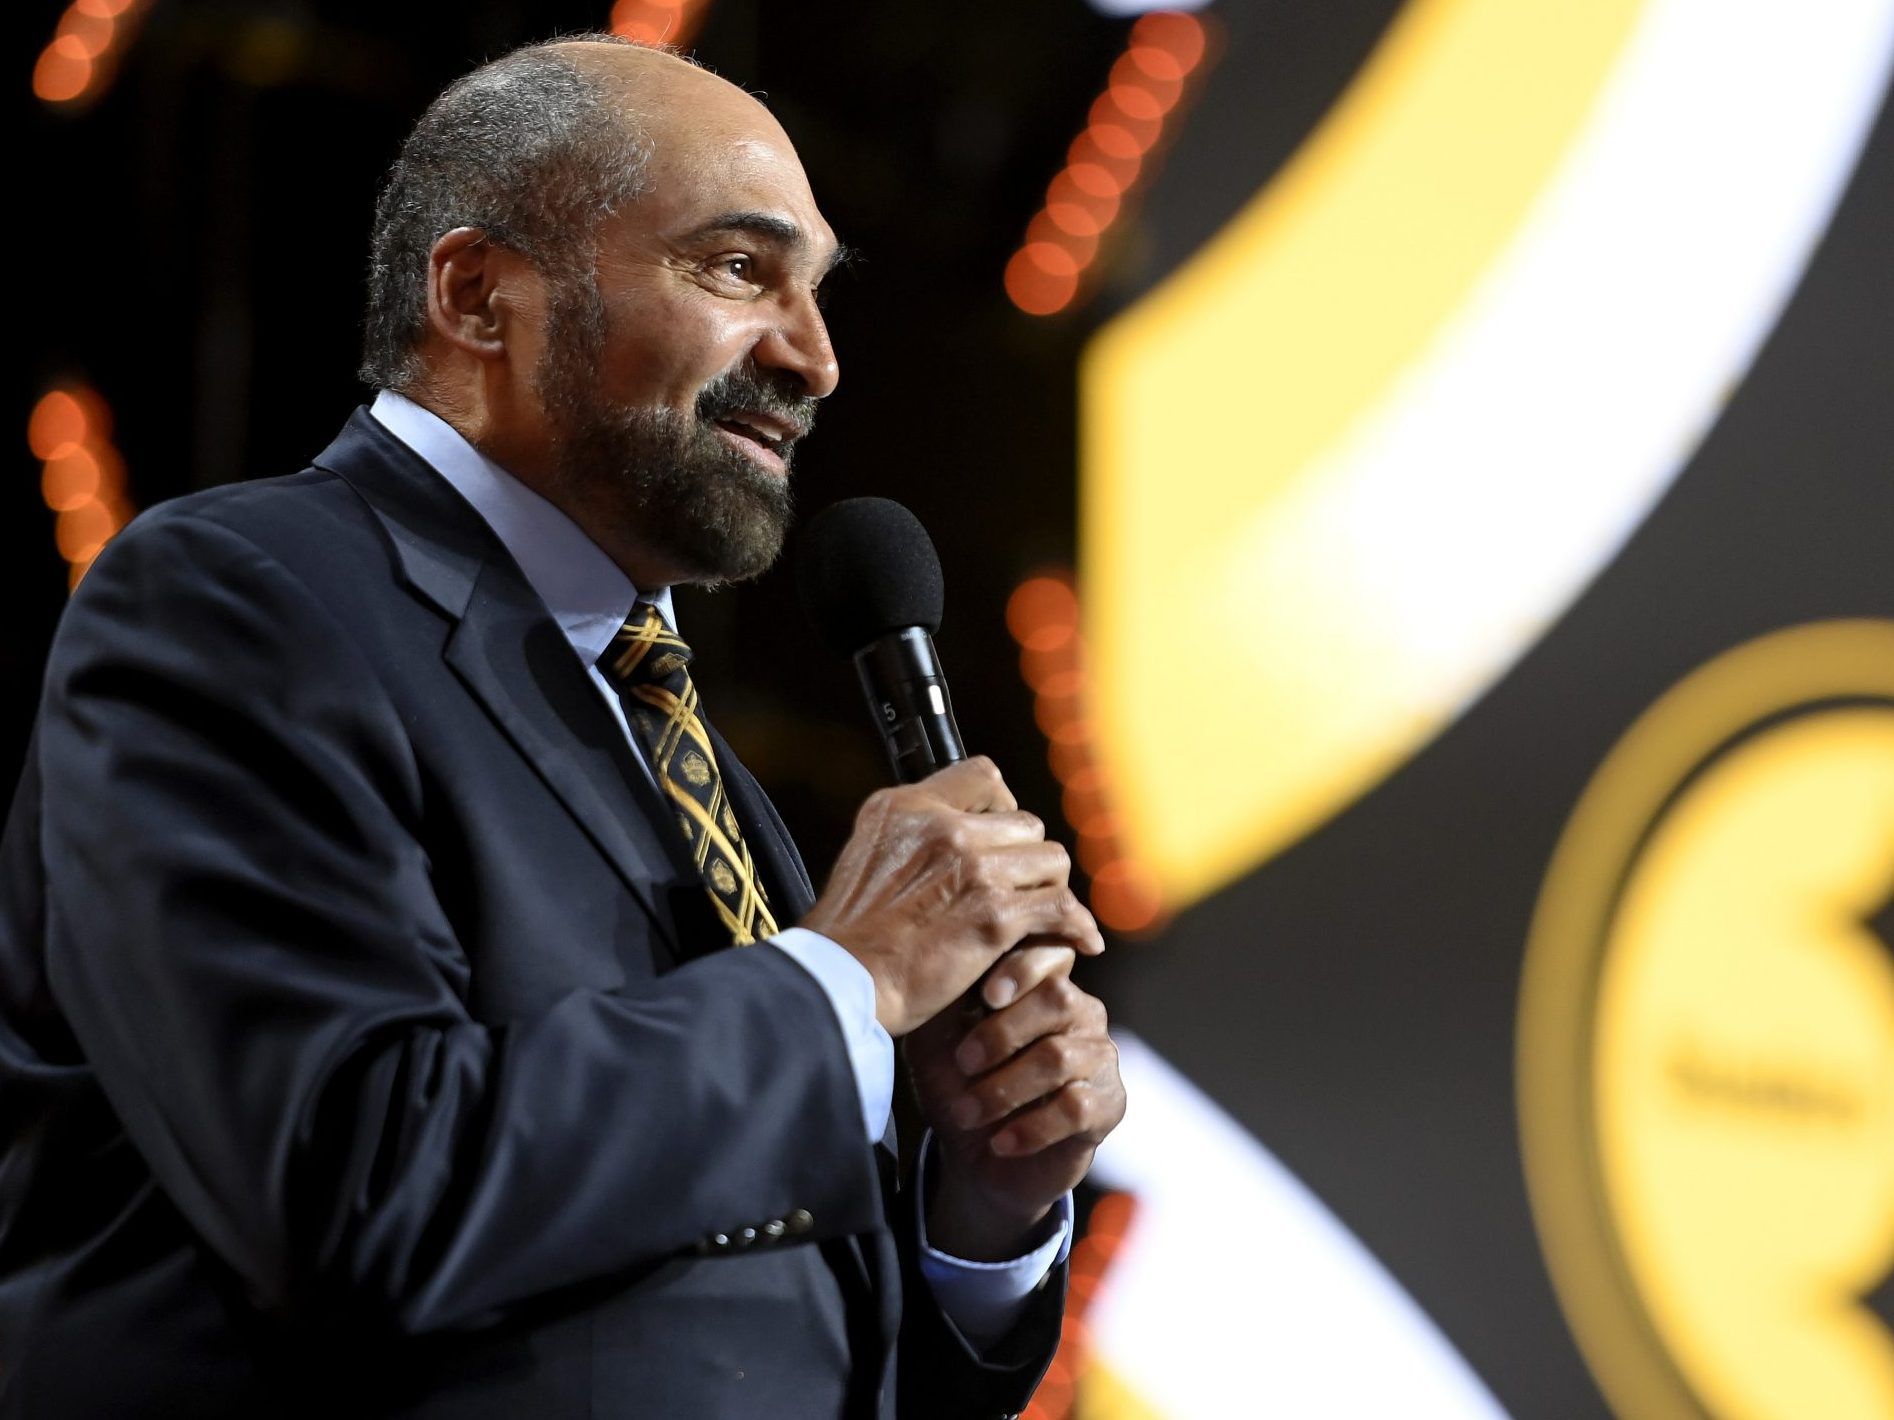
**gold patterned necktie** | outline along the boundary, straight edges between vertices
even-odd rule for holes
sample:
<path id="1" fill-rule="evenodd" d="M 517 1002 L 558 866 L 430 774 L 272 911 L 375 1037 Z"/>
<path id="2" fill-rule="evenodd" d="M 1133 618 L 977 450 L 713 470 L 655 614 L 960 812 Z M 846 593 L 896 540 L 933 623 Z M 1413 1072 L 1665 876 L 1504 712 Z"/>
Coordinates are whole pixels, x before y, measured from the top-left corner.
<path id="1" fill-rule="evenodd" d="M 632 727 L 646 749 L 654 775 L 677 811 L 678 823 L 716 911 L 737 945 L 747 945 L 777 932 L 765 892 L 726 795 L 707 729 L 698 714 L 698 696 L 688 674 L 691 648 L 666 627 L 656 607 L 640 601 L 600 660 L 600 666 L 617 690 Z"/>

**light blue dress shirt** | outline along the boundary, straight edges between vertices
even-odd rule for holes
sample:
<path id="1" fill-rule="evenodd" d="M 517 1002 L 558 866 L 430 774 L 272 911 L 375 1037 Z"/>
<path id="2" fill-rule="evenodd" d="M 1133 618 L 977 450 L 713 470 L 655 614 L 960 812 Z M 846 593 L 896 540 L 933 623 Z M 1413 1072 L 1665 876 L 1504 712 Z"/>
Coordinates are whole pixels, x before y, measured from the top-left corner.
<path id="1" fill-rule="evenodd" d="M 443 477 L 472 505 L 517 563 L 574 650 L 647 774 L 651 773 L 618 696 L 596 664 L 641 596 L 620 568 L 566 515 L 479 452 L 457 430 L 423 407 L 392 391 L 381 391 L 369 411 L 379 423 Z M 864 1129 L 871 1143 L 882 1139 L 890 1118 L 894 1074 L 893 1043 L 876 1018 L 874 980 L 860 962 L 838 943 L 807 929 L 791 926 L 760 945 L 785 952 L 816 979 L 829 1000 L 846 1041 L 860 1097 Z M 952 1257 L 927 1245 L 923 1225 L 921 1267 L 944 1313 L 977 1349 L 1005 1334 L 1033 1289 L 1070 1248 L 1073 1210 L 1069 1196 L 1062 1200 L 1049 1237 L 1025 1256 L 1001 1263 L 978 1263 Z M 669 587 L 642 594 L 676 631 Z"/>

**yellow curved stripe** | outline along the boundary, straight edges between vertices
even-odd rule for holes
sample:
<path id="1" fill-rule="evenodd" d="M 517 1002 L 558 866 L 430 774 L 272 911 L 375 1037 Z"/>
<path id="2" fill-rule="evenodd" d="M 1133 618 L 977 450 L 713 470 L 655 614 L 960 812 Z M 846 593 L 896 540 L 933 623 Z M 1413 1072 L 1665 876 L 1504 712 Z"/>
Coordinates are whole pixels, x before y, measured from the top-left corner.
<path id="1" fill-rule="evenodd" d="M 1410 0 L 1354 83 L 1282 173 L 1191 261 L 1095 337 L 1081 364 L 1081 562 L 1099 751 L 1112 774 L 1125 840 L 1178 906 L 1220 887 L 1316 825 L 1394 765 L 1414 726 L 1326 723 L 1351 712 L 1328 696 L 1286 701 L 1281 667 L 1252 664 L 1230 640 L 1243 609 L 1201 605 L 1217 588 L 1200 570 L 1381 399 L 1467 297 L 1478 277 L 1507 245 L 1582 126 L 1634 23 L 1640 0 Z M 1345 610 L 1311 606 L 1295 648 L 1322 654 L 1322 618 Z"/>

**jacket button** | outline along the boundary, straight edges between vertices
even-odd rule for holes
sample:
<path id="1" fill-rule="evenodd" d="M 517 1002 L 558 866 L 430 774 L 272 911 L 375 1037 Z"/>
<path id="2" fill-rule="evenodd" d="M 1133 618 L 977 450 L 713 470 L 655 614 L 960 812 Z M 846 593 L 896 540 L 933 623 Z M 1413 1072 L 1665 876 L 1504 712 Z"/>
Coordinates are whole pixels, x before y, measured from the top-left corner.
<path id="1" fill-rule="evenodd" d="M 772 1219 L 765 1223 L 761 1231 L 766 1240 L 776 1240 L 781 1238 L 785 1231 L 785 1223 L 779 1219 Z"/>
<path id="2" fill-rule="evenodd" d="M 810 1231 L 813 1225 L 813 1218 L 808 1210 L 799 1208 L 793 1211 L 785 1221 L 786 1229 L 793 1234 L 801 1234 Z"/>
<path id="3" fill-rule="evenodd" d="M 746 1248 L 755 1242 L 758 1236 L 757 1229 L 750 1227 L 744 1227 L 734 1238 L 734 1245 L 739 1248 Z"/>
<path id="4" fill-rule="evenodd" d="M 728 1249 L 731 1240 L 727 1234 L 719 1232 L 710 1237 L 710 1244 L 713 1249 L 722 1250 Z"/>

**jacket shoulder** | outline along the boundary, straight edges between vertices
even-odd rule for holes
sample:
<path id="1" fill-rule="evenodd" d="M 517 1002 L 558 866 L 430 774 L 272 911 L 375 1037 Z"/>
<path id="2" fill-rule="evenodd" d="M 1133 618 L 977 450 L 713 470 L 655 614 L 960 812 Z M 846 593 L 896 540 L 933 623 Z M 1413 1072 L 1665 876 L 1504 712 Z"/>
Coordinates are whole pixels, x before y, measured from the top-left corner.
<path id="1" fill-rule="evenodd" d="M 245 545 L 292 575 L 323 600 L 366 582 L 386 583 L 396 561 L 385 530 L 360 493 L 343 476 L 318 466 L 294 474 L 216 487 L 168 500 L 141 513 L 107 544 L 86 580 L 111 578 L 115 561 L 140 562 L 146 576 L 162 566 L 185 571 L 218 545 L 230 550 Z"/>
<path id="2" fill-rule="evenodd" d="M 210 488 L 161 502 L 134 518 L 115 541 L 178 535 L 180 524 L 192 522 L 214 524 L 268 551 L 372 531 L 375 523 L 361 497 L 338 473 L 312 466 L 294 474 Z"/>

